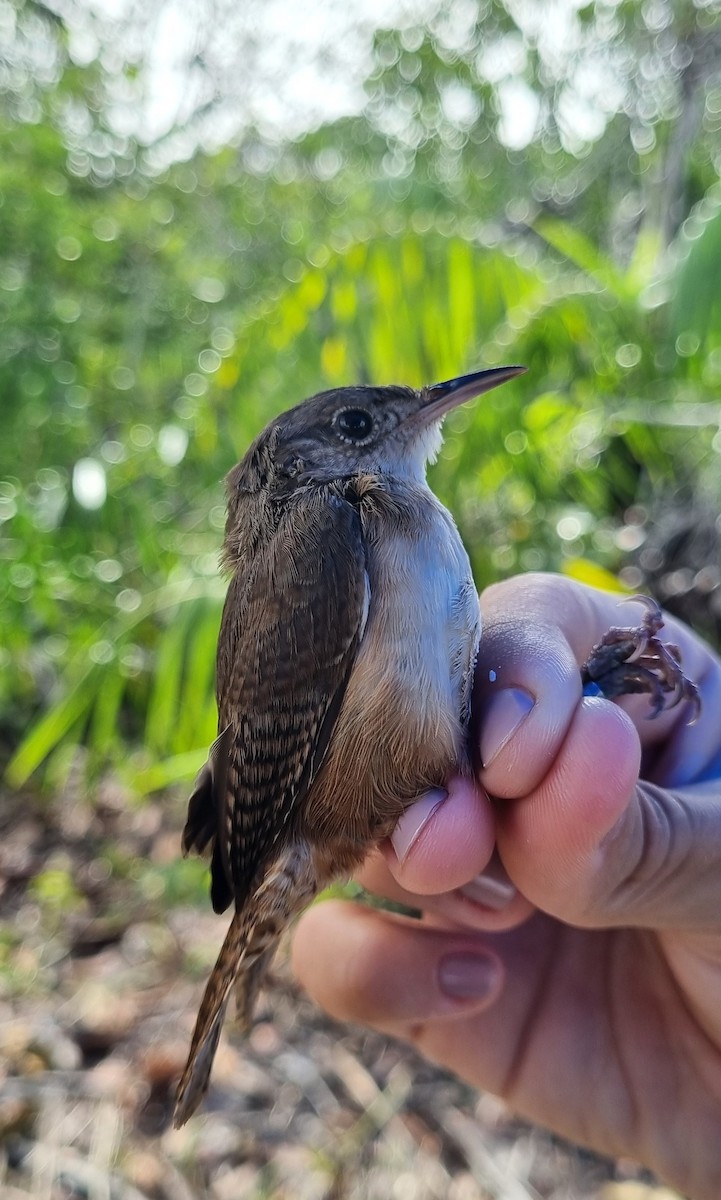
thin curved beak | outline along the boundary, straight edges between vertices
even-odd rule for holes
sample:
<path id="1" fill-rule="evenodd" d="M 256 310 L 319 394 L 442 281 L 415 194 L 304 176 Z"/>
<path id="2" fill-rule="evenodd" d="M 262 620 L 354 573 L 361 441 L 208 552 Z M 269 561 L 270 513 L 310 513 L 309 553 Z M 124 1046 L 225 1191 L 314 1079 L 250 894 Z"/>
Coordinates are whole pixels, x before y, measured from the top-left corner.
<path id="1" fill-rule="evenodd" d="M 438 420 L 452 409 L 469 400 L 476 397 L 525 372 L 527 367 L 515 365 L 483 370 L 425 387 L 420 391 L 421 405 L 416 415 L 424 423 Z"/>

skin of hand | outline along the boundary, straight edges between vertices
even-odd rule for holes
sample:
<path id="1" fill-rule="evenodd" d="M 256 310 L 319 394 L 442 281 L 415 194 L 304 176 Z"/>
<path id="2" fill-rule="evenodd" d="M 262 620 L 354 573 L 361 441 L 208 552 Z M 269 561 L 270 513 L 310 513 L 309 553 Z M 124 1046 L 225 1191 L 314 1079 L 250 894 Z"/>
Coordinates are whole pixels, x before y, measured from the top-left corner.
<path id="1" fill-rule="evenodd" d="M 721 1184 L 721 661 L 689 630 L 669 617 L 660 637 L 680 646 L 684 671 L 699 687 L 703 707 L 695 724 L 687 701 L 649 721 L 647 697 L 629 697 L 618 704 L 583 696 L 578 668 L 611 625 L 634 625 L 642 616 L 641 606 L 561 577 L 529 574 L 491 587 L 481 597 L 484 625 L 476 677 L 478 784 L 456 778 L 442 791 L 421 798 L 403 817 L 390 840 L 367 862 L 360 880 L 370 889 L 423 911 L 419 921 L 340 901 L 317 904 L 299 921 L 293 949 L 295 969 L 305 987 L 334 1017 L 366 1023 L 410 1042 L 427 1057 L 507 1101 L 513 1110 L 603 1154 L 633 1157 L 696 1200 L 719 1200 Z"/>

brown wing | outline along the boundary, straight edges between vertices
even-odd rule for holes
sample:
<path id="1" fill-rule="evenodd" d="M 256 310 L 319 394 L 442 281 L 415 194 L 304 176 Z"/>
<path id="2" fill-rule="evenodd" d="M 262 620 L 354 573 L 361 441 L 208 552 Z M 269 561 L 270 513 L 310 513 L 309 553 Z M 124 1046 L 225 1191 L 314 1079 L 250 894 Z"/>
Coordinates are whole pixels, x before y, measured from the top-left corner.
<path id="1" fill-rule="evenodd" d="M 268 540 L 256 551 L 251 562 L 242 562 L 229 588 L 220 635 L 218 667 L 219 738 L 191 796 L 184 848 L 208 843 L 210 823 L 215 822 L 211 894 L 215 911 L 222 911 L 233 899 L 240 908 L 257 874 L 279 841 L 290 833 L 294 818 L 321 764 L 331 736 L 363 632 L 368 602 L 365 554 L 359 517 L 354 507 L 330 488 L 305 490 L 287 501 Z"/>

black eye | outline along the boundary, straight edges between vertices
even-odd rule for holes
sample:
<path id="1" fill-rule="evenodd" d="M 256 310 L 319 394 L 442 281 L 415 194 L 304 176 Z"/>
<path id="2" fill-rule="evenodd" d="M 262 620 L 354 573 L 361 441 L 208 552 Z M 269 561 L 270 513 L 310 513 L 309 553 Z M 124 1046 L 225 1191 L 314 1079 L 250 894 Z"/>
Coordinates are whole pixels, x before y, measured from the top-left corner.
<path id="1" fill-rule="evenodd" d="M 366 410 L 355 408 L 347 408 L 337 414 L 334 423 L 337 430 L 344 439 L 356 442 L 362 442 L 369 437 L 373 429 L 373 418 Z"/>

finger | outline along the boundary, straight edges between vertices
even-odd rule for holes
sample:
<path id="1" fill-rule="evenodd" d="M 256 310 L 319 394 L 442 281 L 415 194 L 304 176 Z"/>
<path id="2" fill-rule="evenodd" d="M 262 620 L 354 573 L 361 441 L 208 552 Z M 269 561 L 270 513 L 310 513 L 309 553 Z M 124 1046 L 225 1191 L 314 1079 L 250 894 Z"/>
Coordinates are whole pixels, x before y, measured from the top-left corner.
<path id="1" fill-rule="evenodd" d="M 483 872 L 462 887 L 439 895 L 412 893 L 399 884 L 389 868 L 386 857 L 380 849 L 370 855 L 356 877 L 367 891 L 410 909 L 441 919 L 445 927 L 457 926 L 486 931 L 498 931 L 511 928 L 527 919 L 533 911 L 533 907 L 510 880 L 496 854 Z"/>
<path id="2" fill-rule="evenodd" d="M 708 650 L 703 657 L 694 676 L 691 667 L 686 672 L 697 684 L 701 701 L 701 709 L 697 721 L 693 724 L 684 723 L 676 726 L 673 735 L 659 741 L 653 761 L 647 761 L 644 765 L 642 777 L 671 788 L 691 783 L 721 778 L 721 727 L 717 716 L 721 709 L 721 662 Z"/>
<path id="3" fill-rule="evenodd" d="M 428 1017 L 447 1018 L 484 1010 L 494 1003 L 504 983 L 499 957 L 475 934 L 431 929 L 368 909 L 339 901 L 327 901 L 310 909 L 298 924 L 293 942 L 293 965 L 304 986 L 335 1017 L 369 1023 L 388 1032 L 406 1032 L 409 1025 Z"/>
<path id="4" fill-rule="evenodd" d="M 592 1052 L 604 1066 L 598 1077 L 609 1081 L 614 1064 L 604 1037 L 609 1025 L 599 1012 L 607 966 L 603 944 L 539 916 L 516 931 L 499 935 L 459 935 L 435 931 L 348 903 L 328 901 L 308 909 L 297 925 L 292 948 L 293 967 L 306 990 L 337 1019 L 369 1024 L 386 1033 L 411 1039 L 422 1051 L 476 1084 L 508 1099 L 529 1113 L 541 1111 L 548 1123 L 553 1110 L 573 1112 L 588 1095 L 588 1069 Z"/>
<path id="5" fill-rule="evenodd" d="M 493 852 L 495 837 L 493 812 L 485 794 L 470 780 L 456 777 L 449 781 L 447 791 L 435 790 L 423 797 L 404 813 L 383 849 L 389 868 L 399 885 L 407 892 L 419 895 L 447 893 L 465 885 L 485 868 Z"/>
<path id="6" fill-rule="evenodd" d="M 502 859 L 519 890 L 539 907 L 570 924 L 596 928 L 622 925 L 690 931 L 718 929 L 718 881 L 721 876 L 721 787 L 709 784 L 671 791 L 637 780 L 641 746 L 633 722 L 620 708 L 597 699 L 586 698 L 579 704 L 562 747 L 542 782 L 528 798 L 498 806 L 497 838 Z"/>
<path id="7" fill-rule="evenodd" d="M 300 920 L 293 950 L 294 964 L 303 984 L 337 1018 L 363 1022 L 414 1043 L 424 1054 L 477 1086 L 503 1097 L 516 1112 L 617 1158 L 653 1146 L 656 1129 L 663 1142 L 648 1157 L 670 1178 L 689 1180 L 688 1171 L 678 1167 L 703 1156 L 717 1108 L 699 1125 L 678 1123 L 679 1092 L 692 1107 L 700 1084 L 688 1071 L 689 1013 L 668 970 L 660 970 L 657 940 L 630 930 L 590 935 L 541 916 L 506 934 L 456 938 L 348 905 L 329 902 L 309 910 Z M 702 1191 L 709 1198 L 718 1194 L 712 1189 Z M 649 1107 L 649 1087 L 655 1102 Z"/>
<path id="8" fill-rule="evenodd" d="M 581 693 L 579 669 L 593 647 L 613 625 L 631 625 L 642 619 L 642 605 L 619 608 L 618 597 L 555 575 L 526 575 L 486 589 L 481 598 L 484 626 L 476 676 L 474 705 L 482 763 L 479 779 L 492 795 L 510 798 L 530 793 L 538 785 L 558 753 Z M 721 738 L 714 714 L 721 690 L 721 662 L 685 627 L 669 618 L 662 635 L 679 644 L 685 672 L 699 684 L 703 707 L 697 724 L 688 727 L 689 706 L 686 702 L 663 712 L 654 720 L 648 720 L 649 705 L 647 697 L 622 698 L 621 706 L 632 715 L 648 760 L 648 774 L 659 782 L 680 783 L 699 776 L 721 760 Z M 678 747 L 675 753 L 668 751 L 669 741 Z M 655 765 L 649 757 L 652 752 L 658 756 Z"/>
<path id="9" fill-rule="evenodd" d="M 296 926 L 292 948 L 293 967 L 305 989 L 335 1018 L 369 1024 L 384 1032 L 412 1039 L 423 1049 L 481 1087 L 509 1097 L 512 1089 L 524 1089 L 525 1059 L 538 1054 L 537 1088 L 548 1082 L 549 1093 L 573 1107 L 566 1087 L 558 1089 L 560 1059 L 567 1058 L 569 1087 L 575 1068 L 587 1093 L 588 1054 L 581 1052 L 587 1023 L 593 1049 L 601 1055 L 604 1048 L 599 1037 L 607 1026 L 596 1011 L 599 996 L 604 996 L 603 977 L 607 966 L 602 945 L 593 946 L 587 935 L 561 927 L 541 916 L 519 929 L 499 936 L 442 933 L 347 902 L 327 901 L 307 909 Z"/>

